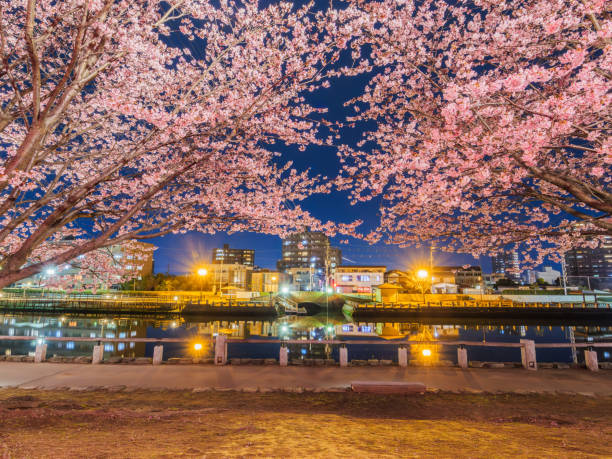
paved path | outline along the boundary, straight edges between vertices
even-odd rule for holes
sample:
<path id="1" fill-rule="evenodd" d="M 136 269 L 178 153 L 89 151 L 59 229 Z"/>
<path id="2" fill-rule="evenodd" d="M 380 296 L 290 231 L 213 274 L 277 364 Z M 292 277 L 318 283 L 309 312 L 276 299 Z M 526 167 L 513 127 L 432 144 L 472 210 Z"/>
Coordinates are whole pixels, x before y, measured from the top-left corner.
<path id="1" fill-rule="evenodd" d="M 586 392 L 601 395 L 612 395 L 612 371 L 604 370 L 596 374 L 582 369 L 547 369 L 534 372 L 521 369 L 466 369 L 439 367 L 411 367 L 407 368 L 391 367 L 360 367 L 338 368 L 259 366 L 233 366 L 217 367 L 210 365 L 105 365 L 0 362 L 0 387 L 43 388 L 98 388 L 114 386 L 125 386 L 129 388 L 156 389 L 185 389 L 208 388 L 251 389 L 257 388 L 282 389 L 306 388 L 317 389 L 344 387 L 357 380 L 422 382 L 429 388 L 446 390 L 517 391 L 531 391 Z"/>

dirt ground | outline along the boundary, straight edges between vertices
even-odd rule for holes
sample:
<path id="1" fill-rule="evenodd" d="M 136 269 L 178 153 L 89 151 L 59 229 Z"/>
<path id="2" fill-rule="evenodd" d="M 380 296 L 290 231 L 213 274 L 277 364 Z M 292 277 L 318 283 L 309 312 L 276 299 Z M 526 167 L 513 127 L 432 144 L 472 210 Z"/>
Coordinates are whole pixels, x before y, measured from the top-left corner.
<path id="1" fill-rule="evenodd" d="M 442 393 L 413 396 L 381 396 L 350 393 L 266 393 L 165 391 L 107 392 L 33 391 L 0 389 L 0 458 L 5 458 L 226 457 L 344 457 L 348 458 L 387 457 L 612 457 L 612 398 L 558 395 L 475 395 Z"/>

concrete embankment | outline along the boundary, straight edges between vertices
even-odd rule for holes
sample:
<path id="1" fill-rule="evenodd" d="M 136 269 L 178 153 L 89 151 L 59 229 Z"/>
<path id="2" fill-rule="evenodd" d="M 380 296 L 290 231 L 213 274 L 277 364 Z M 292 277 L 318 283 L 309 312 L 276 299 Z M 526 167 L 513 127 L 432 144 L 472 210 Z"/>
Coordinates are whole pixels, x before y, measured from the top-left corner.
<path id="1" fill-rule="evenodd" d="M 429 390 L 480 392 L 516 392 L 521 393 L 540 392 L 573 393 L 599 395 L 612 395 L 612 371 L 605 370 L 595 373 L 580 369 L 545 369 L 535 372 L 518 369 L 474 368 L 466 369 L 442 367 L 350 367 L 346 368 L 326 367 L 229 366 L 200 365 L 87 365 L 47 363 L 37 364 L 21 362 L 0 362 L 0 387 L 10 387 L 52 389 L 64 388 L 76 390 L 94 389 L 134 390 L 138 389 L 235 390 L 268 392 L 273 390 L 306 391 L 345 390 L 355 381 L 399 381 L 424 383 Z"/>

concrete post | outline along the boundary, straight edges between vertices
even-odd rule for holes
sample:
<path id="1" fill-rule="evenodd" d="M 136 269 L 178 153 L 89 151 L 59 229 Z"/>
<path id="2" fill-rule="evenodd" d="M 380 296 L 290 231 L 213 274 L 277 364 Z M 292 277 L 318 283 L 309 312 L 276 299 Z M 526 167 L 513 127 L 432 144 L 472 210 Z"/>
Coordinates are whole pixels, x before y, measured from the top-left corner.
<path id="1" fill-rule="evenodd" d="M 215 341 L 215 365 L 225 365 L 227 362 L 227 349 L 226 336 L 222 334 L 218 334 Z"/>
<path id="2" fill-rule="evenodd" d="M 163 357 L 163 345 L 158 345 L 154 346 L 152 363 L 155 365 L 158 365 L 162 363 Z"/>
<path id="3" fill-rule="evenodd" d="M 284 367 L 288 366 L 288 361 L 289 349 L 286 347 L 282 346 L 280 349 L 279 358 L 279 362 L 280 366 Z"/>
<path id="4" fill-rule="evenodd" d="M 408 362 L 408 358 L 407 349 L 404 347 L 399 347 L 398 350 L 398 363 L 400 367 L 407 367 Z"/>
<path id="5" fill-rule="evenodd" d="M 596 351 L 590 350 L 585 350 L 584 353 L 585 357 L 585 361 L 587 368 L 591 371 L 597 371 L 599 370 L 598 363 L 598 359 Z"/>
<path id="6" fill-rule="evenodd" d="M 103 353 L 104 349 L 102 344 L 97 344 L 99 345 L 94 345 L 93 349 L 92 360 L 92 364 L 100 364 L 103 359 Z"/>
<path id="7" fill-rule="evenodd" d="M 457 350 L 457 355 L 459 368 L 466 369 L 468 368 L 468 362 L 467 349 L 463 347 L 459 347 Z"/>
<path id="8" fill-rule="evenodd" d="M 35 351 L 35 360 L 34 358 L 35 363 L 40 363 L 45 361 L 46 359 L 47 344 L 37 344 Z"/>
<path id="9" fill-rule="evenodd" d="M 521 339 L 520 343 L 524 345 L 521 348 L 521 358 L 522 364 L 525 369 L 532 370 L 537 370 L 537 365 L 535 343 L 533 340 Z"/>
<path id="10" fill-rule="evenodd" d="M 343 367 L 347 367 L 348 365 L 348 349 L 344 346 L 343 346 L 339 348 L 339 356 L 340 366 Z"/>

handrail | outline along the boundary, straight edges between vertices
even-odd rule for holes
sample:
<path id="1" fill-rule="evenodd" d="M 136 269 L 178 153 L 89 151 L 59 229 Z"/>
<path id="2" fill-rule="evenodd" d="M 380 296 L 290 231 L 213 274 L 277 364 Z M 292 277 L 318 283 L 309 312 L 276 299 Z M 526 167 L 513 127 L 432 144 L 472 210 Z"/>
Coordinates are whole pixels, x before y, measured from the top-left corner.
<path id="1" fill-rule="evenodd" d="M 384 341 L 362 340 L 308 340 L 288 339 L 284 340 L 278 339 L 245 339 L 229 338 L 226 343 L 271 344 L 319 344 L 342 345 L 362 344 L 375 345 L 427 345 L 460 346 L 501 347 L 519 348 L 524 347 L 525 343 L 499 342 L 469 341 L 458 340 L 454 341 L 414 341 L 404 340 Z M 112 343 L 119 342 L 152 343 L 187 343 L 202 337 L 194 336 L 190 338 L 140 338 L 128 337 L 124 338 L 84 337 L 60 337 L 28 336 L 0 336 L 0 340 L 25 341 L 33 341 L 38 340 L 63 342 L 70 341 L 93 342 L 107 342 Z M 535 343 L 535 347 L 546 348 L 596 347 L 605 348 L 612 348 L 612 342 L 583 342 L 579 343 Z"/>

